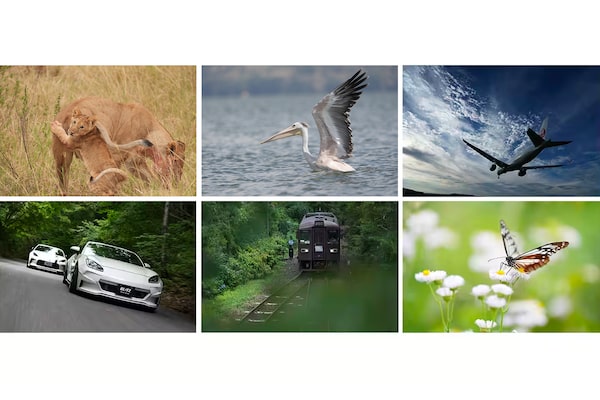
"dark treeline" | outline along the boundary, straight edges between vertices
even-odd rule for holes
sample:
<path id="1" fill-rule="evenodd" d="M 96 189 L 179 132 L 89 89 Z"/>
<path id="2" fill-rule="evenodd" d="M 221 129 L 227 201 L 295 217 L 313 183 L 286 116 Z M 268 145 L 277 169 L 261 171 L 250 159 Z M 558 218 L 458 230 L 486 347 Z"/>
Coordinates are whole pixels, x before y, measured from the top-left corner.
<path id="1" fill-rule="evenodd" d="M 195 307 L 195 269 L 196 265 L 195 240 L 196 202 L 7 202 L 0 202 L 0 256 L 25 260 L 32 247 L 39 243 L 44 243 L 62 248 L 69 257 L 72 253 L 70 247 L 74 245 L 82 246 L 88 239 L 103 242 L 134 250 L 159 274 L 165 283 L 163 302 L 185 312 L 193 312 Z"/>
<path id="2" fill-rule="evenodd" d="M 398 245 L 397 236 L 398 206 L 396 202 L 202 202 L 202 224 L 203 296 L 210 297 L 253 279 L 265 277 L 281 266 L 283 260 L 287 255 L 287 241 L 290 237 L 296 239 L 296 231 L 299 223 L 305 213 L 317 211 L 333 212 L 338 218 L 342 227 L 346 244 L 342 257 L 355 261 L 381 265 L 383 267 L 397 266 Z"/>

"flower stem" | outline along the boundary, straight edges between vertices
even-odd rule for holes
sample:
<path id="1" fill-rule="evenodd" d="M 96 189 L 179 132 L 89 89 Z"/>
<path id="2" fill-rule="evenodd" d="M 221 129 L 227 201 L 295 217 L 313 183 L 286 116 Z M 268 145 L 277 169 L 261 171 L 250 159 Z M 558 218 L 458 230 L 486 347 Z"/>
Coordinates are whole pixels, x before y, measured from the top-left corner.
<path id="1" fill-rule="evenodd" d="M 453 318 L 454 307 L 455 301 L 455 295 L 453 292 L 452 298 L 447 302 L 448 312 L 448 317 L 447 321 L 448 325 L 448 329 L 447 331 L 448 333 L 450 329 L 450 325 Z"/>
<path id="2" fill-rule="evenodd" d="M 432 295 L 434 299 L 438 304 L 440 308 L 440 311 L 442 322 L 444 326 L 444 332 L 449 332 L 449 324 L 446 323 L 444 316 L 444 312 L 442 304 L 442 300 L 439 299 L 434 290 L 432 286 L 433 285 L 428 285 L 430 288 Z"/>

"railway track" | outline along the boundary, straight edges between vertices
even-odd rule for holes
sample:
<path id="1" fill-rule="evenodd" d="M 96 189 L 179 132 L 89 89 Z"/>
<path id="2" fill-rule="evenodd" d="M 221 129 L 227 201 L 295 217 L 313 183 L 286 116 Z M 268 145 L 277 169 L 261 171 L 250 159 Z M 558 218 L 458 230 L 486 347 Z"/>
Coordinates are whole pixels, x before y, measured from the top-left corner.
<path id="1" fill-rule="evenodd" d="M 274 322 L 280 319 L 285 313 L 296 309 L 305 307 L 307 303 L 312 279 L 311 275 L 302 272 L 280 288 L 249 312 L 240 322 L 248 326 L 253 324 L 257 325 L 266 323 L 268 321 Z"/>

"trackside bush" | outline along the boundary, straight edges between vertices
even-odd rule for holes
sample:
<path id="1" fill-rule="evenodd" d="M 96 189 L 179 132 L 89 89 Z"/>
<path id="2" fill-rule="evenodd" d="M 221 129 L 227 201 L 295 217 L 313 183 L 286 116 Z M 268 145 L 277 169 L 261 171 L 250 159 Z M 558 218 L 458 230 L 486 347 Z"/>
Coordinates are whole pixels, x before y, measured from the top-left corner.
<path id="1" fill-rule="evenodd" d="M 206 297 L 213 297 L 227 289 L 233 288 L 250 280 L 263 278 L 272 273 L 281 263 L 283 251 L 287 248 L 285 239 L 281 236 L 275 236 L 258 240 L 250 246 L 247 246 L 239 251 L 235 256 L 229 257 L 222 267 L 218 276 L 208 279 L 203 282 L 203 295 Z"/>

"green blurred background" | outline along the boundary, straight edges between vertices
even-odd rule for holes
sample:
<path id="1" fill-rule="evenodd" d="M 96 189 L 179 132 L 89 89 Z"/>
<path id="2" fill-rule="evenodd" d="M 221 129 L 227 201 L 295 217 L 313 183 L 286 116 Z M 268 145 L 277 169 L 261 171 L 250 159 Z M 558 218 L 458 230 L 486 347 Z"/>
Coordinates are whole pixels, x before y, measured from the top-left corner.
<path id="1" fill-rule="evenodd" d="M 439 308 L 426 284 L 415 281 L 415 274 L 425 269 L 444 270 L 450 275 L 460 275 L 467 281 L 457 294 L 452 331 L 479 331 L 474 321 L 482 317 L 481 304 L 471 294 L 471 288 L 478 284 L 493 284 L 488 275 L 489 270 L 498 268 L 503 258 L 487 261 L 493 257 L 505 257 L 498 220 L 504 220 L 517 242 L 520 254 L 546 243 L 556 241 L 570 241 L 570 246 L 553 255 L 547 265 L 532 273 L 529 280 L 520 280 L 515 284 L 511 305 L 516 305 L 518 300 L 532 300 L 547 317 L 545 324 L 527 328 L 516 327 L 517 331 L 583 332 L 600 331 L 600 269 L 599 265 L 600 247 L 600 232 L 597 223 L 600 212 L 600 202 L 527 201 L 484 202 L 470 201 L 414 202 L 404 201 L 403 209 L 403 332 L 443 332 Z M 514 327 L 505 327 L 504 331 L 511 331 Z"/>

